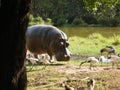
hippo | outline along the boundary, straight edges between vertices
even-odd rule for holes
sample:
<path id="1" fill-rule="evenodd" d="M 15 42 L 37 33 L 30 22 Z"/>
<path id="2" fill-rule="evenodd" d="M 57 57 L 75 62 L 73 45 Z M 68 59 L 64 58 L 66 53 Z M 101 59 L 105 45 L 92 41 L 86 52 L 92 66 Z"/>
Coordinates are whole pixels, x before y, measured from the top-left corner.
<path id="1" fill-rule="evenodd" d="M 69 42 L 66 34 L 61 30 L 54 26 L 50 25 L 42 25 L 38 24 L 38 25 L 29 26 L 26 31 L 26 49 L 28 50 L 36 56 L 36 55 L 41 54 L 47 53 L 50 57 L 50 60 L 53 60 L 54 55 L 56 59 L 58 61 L 69 61 L 71 56 L 71 53 L 68 48 L 69 44 Z"/>

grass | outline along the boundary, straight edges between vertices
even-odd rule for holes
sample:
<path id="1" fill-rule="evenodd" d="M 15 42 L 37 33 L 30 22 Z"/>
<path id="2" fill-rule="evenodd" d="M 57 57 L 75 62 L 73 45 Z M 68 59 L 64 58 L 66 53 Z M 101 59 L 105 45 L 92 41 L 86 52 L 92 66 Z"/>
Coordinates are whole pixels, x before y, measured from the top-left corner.
<path id="1" fill-rule="evenodd" d="M 96 82 L 95 86 L 95 90 L 119 90 L 120 88 L 120 81 L 119 83 L 120 77 L 120 71 L 116 69 L 105 70 L 98 72 L 92 71 L 94 72 L 80 72 L 80 71 L 76 73 L 65 73 L 64 70 L 66 70 L 70 68 L 72 69 L 76 69 L 75 68 L 71 66 L 74 65 L 78 66 L 79 64 L 78 62 L 81 60 L 71 60 L 71 61 L 64 63 L 66 62 L 56 62 L 56 64 L 54 65 L 49 65 L 45 68 L 47 69 L 41 69 L 44 67 L 41 65 L 35 65 L 31 71 L 27 72 L 28 80 L 28 85 L 27 90 L 64 90 L 64 86 L 62 85 L 64 81 L 69 80 L 70 80 L 67 84 L 71 85 L 75 88 L 77 88 L 74 90 L 87 90 L 87 86 L 86 85 L 87 81 L 83 81 L 81 80 L 85 78 L 88 77 L 94 78 Z M 88 64 L 87 63 L 82 66 L 88 66 Z M 105 62 L 103 66 L 106 66 L 106 64 Z M 63 72 L 59 72 L 62 70 L 60 69 L 63 69 Z M 26 67 L 30 68 L 30 66 L 28 66 Z M 98 66 L 101 64 L 96 65 Z M 61 66 L 62 68 L 60 68 Z M 80 89 L 81 88 L 83 89 Z"/>
<path id="2" fill-rule="evenodd" d="M 116 48 L 116 52 L 119 53 L 120 53 L 120 48 L 119 50 L 120 44 L 120 35 L 115 35 L 109 38 L 106 38 L 101 35 L 102 34 L 96 33 L 94 33 L 90 35 L 86 38 L 78 37 L 74 36 L 76 37 L 70 37 L 69 40 L 70 44 L 69 48 L 72 53 L 75 54 L 90 55 L 90 56 L 93 55 L 100 55 L 100 49 L 108 45 L 114 46 Z"/>
<path id="3" fill-rule="evenodd" d="M 78 71 L 83 69 L 80 69 L 74 67 L 74 66 L 78 67 L 80 63 L 85 59 L 81 58 L 76 59 L 72 58 L 70 61 L 64 62 L 65 61 L 57 62 L 56 60 L 56 63 L 51 65 L 49 65 L 45 68 L 47 69 L 43 69 L 44 65 L 34 65 L 33 69 L 32 70 L 27 72 L 28 79 L 27 90 L 65 90 L 64 87 L 63 82 L 69 79 L 71 81 L 67 82 L 67 83 L 75 88 L 75 90 L 87 90 L 87 88 L 86 81 L 82 81 L 83 78 L 88 77 L 94 78 L 96 82 L 95 86 L 95 90 L 120 90 L 120 71 L 119 69 L 115 69 L 103 70 L 98 72 L 97 69 L 95 72 L 94 70 L 92 71 L 89 70 L 89 72 L 85 71 Z M 108 45 L 111 45 L 115 47 L 117 53 L 120 53 L 119 46 L 120 48 L 120 36 L 116 35 L 112 36 L 114 37 L 106 38 L 104 37 L 98 33 L 95 33 L 85 38 L 79 37 L 73 37 L 69 38 L 70 45 L 69 48 L 73 55 L 74 57 L 74 55 L 82 57 L 93 56 L 100 56 L 100 49 Z M 90 63 L 86 63 L 81 66 L 88 68 L 89 64 Z M 112 64 L 103 63 L 103 66 L 106 67 L 111 65 Z M 30 70 L 31 66 L 32 65 L 27 65 L 27 70 Z M 97 66 L 101 68 L 100 63 L 97 63 Z M 70 71 L 74 71 L 71 73 L 66 73 Z M 72 73 L 75 71 L 76 69 L 77 73 Z M 105 53 L 104 55 L 106 55 Z"/>

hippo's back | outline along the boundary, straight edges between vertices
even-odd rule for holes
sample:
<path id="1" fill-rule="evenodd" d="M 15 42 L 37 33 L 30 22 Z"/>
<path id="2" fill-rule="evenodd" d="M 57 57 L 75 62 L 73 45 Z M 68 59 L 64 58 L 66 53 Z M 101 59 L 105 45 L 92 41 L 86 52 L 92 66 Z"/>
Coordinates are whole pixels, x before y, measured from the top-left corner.
<path id="1" fill-rule="evenodd" d="M 46 48 L 48 44 L 45 44 L 50 41 L 50 38 L 52 38 L 61 32 L 60 30 L 53 26 L 49 25 L 36 25 L 28 27 L 27 31 L 26 32 L 26 46 L 28 50 L 34 53 L 46 53 L 45 47 Z"/>
<path id="2" fill-rule="evenodd" d="M 44 34 L 48 34 L 47 33 L 50 29 L 52 33 L 55 32 L 53 33 L 58 33 L 59 29 L 56 28 L 56 27 L 49 25 L 36 25 L 28 27 L 27 31 L 26 32 L 26 36 L 29 37 L 34 36 L 38 36 L 36 35 L 40 36 Z"/>

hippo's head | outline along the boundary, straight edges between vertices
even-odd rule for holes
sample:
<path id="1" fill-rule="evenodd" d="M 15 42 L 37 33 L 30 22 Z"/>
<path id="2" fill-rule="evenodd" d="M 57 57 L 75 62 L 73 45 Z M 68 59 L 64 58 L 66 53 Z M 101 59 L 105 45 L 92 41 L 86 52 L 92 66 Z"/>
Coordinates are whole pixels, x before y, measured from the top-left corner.
<path id="1" fill-rule="evenodd" d="M 58 36 L 51 44 L 52 53 L 53 51 L 55 56 L 58 62 L 59 61 L 66 61 L 70 60 L 71 54 L 71 53 L 68 49 L 69 43 L 67 39 L 65 38 L 60 37 L 62 36 Z"/>

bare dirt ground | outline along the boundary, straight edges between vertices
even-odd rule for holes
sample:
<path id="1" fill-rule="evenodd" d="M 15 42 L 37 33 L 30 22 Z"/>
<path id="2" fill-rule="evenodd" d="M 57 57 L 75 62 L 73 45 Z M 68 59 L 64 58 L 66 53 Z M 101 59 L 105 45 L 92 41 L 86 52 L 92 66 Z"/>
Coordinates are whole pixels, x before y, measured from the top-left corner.
<path id="1" fill-rule="evenodd" d="M 67 64 L 54 63 L 56 64 L 49 65 L 44 69 L 43 70 L 44 65 L 38 66 L 40 65 L 35 65 L 32 70 L 27 73 L 28 79 L 28 86 L 27 90 L 66 90 L 63 84 L 63 82 L 66 82 L 67 80 L 67 84 L 71 86 L 76 90 L 88 90 L 86 83 L 88 83 L 85 81 L 81 81 L 87 77 L 89 77 L 95 80 L 95 89 L 93 90 L 120 90 L 120 69 L 117 69 L 116 66 L 113 68 L 112 68 L 111 64 L 107 65 L 100 66 L 100 65 L 93 68 L 89 69 L 89 65 L 84 65 L 79 68 L 79 66 L 71 63 Z M 86 57 L 82 56 L 76 56 L 71 59 L 73 60 L 79 60 L 84 58 L 85 60 L 87 56 Z"/>
<path id="2" fill-rule="evenodd" d="M 71 65 L 64 65 L 64 66 L 60 66 L 58 67 L 59 66 L 55 67 L 55 69 L 53 70 L 58 71 L 58 72 L 67 73 L 67 74 L 76 74 L 80 72 L 84 72 L 84 73 L 87 72 L 88 73 L 88 72 L 100 72 L 100 71 L 104 71 L 104 70 L 115 70 L 115 68 L 114 69 L 111 68 L 111 66 L 92 67 L 91 69 L 89 69 L 89 66 L 82 66 L 80 69 L 79 66 L 73 65 L 72 64 Z M 116 70 L 117 70 L 117 69 Z"/>
<path id="3" fill-rule="evenodd" d="M 54 65 L 48 66 L 44 70 L 40 68 L 40 69 L 35 70 L 35 66 L 31 72 L 35 72 L 35 74 L 28 74 L 28 87 L 29 87 L 28 90 L 60 90 L 65 90 L 64 86 L 61 84 L 67 80 L 71 80 L 70 81 L 66 83 L 70 85 L 77 90 L 87 90 L 86 82 L 80 81 L 83 79 L 87 77 L 91 77 L 91 78 L 95 79 L 96 83 L 95 88 L 95 90 L 120 90 L 120 69 L 117 69 L 116 66 L 113 70 L 111 66 L 112 65 L 106 66 L 98 66 L 90 70 L 89 67 L 90 66 L 82 66 L 80 69 L 79 66 L 73 64 L 61 65 L 56 65 L 52 64 Z M 32 76 L 32 80 L 30 78 L 31 78 Z M 31 87 L 32 85 L 32 89 Z"/>

